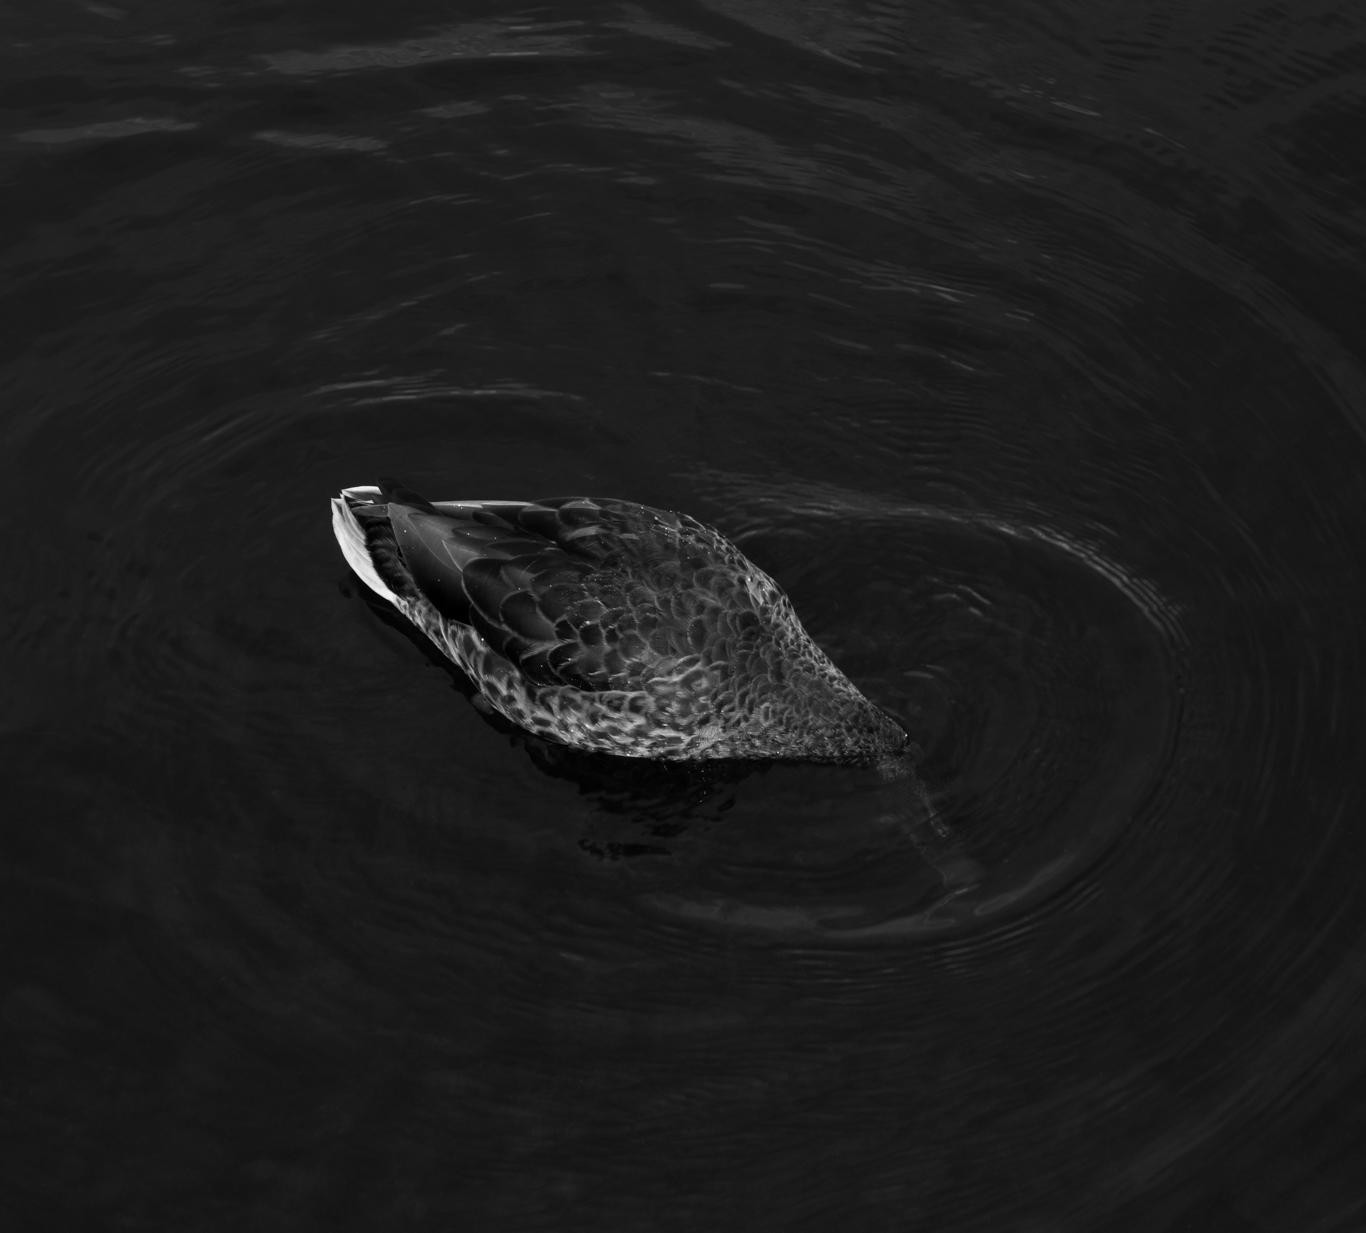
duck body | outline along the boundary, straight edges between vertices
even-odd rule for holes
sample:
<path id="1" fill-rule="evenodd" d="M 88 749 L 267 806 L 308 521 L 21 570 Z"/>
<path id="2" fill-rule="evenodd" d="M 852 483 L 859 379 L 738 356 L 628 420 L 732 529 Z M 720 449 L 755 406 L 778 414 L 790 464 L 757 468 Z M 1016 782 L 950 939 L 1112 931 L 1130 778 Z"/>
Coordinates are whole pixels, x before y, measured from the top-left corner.
<path id="1" fill-rule="evenodd" d="M 333 527 L 340 547 L 357 576 L 425 633 L 471 680 L 491 707 L 524 729 L 573 748 L 671 761 L 728 758 L 850 762 L 874 761 L 901 753 L 908 739 L 898 723 L 866 699 L 806 633 L 783 590 L 720 533 L 691 517 L 620 500 L 577 497 L 527 501 L 427 501 L 397 484 L 348 488 L 332 501 Z"/>

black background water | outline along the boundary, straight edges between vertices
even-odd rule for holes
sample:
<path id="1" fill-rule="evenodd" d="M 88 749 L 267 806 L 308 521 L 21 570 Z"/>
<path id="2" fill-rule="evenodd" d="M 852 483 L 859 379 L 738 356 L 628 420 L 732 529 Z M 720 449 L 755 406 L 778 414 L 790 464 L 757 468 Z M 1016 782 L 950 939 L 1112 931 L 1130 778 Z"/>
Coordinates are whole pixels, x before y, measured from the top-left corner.
<path id="1" fill-rule="evenodd" d="M 1352 1231 L 1366 1226 L 1366 778 L 1366 635 L 1362 155 L 1366 22 L 1355 4 L 573 4 L 559 7 L 51 2 L 0 16 L 4 550 L 0 989 L 0 1197 L 7 1229 L 1088 1230 Z M 449 675 L 360 597 L 330 538 L 326 497 L 392 472 L 436 498 L 598 493 L 684 509 L 721 527 L 787 586 L 811 630 L 874 699 L 908 717 L 942 818 L 985 873 L 976 888 L 945 900 L 934 867 L 880 824 L 866 774 L 805 768 L 693 776 L 561 759 L 485 722 Z"/>

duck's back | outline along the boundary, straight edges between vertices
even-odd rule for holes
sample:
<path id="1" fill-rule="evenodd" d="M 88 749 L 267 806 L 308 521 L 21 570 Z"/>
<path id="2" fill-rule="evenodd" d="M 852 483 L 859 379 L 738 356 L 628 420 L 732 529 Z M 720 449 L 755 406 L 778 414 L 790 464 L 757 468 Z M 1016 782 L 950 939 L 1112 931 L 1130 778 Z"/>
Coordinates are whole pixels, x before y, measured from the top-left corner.
<path id="1" fill-rule="evenodd" d="M 881 754 L 905 738 L 899 727 L 866 700 L 808 637 L 780 588 L 717 531 L 689 517 L 620 500 L 576 497 L 524 502 L 427 502 L 395 485 L 383 490 L 349 490 L 348 511 L 364 533 L 370 560 L 395 601 L 462 665 L 497 709 L 520 724 L 583 747 L 654 757 L 797 757 L 839 760 Z"/>

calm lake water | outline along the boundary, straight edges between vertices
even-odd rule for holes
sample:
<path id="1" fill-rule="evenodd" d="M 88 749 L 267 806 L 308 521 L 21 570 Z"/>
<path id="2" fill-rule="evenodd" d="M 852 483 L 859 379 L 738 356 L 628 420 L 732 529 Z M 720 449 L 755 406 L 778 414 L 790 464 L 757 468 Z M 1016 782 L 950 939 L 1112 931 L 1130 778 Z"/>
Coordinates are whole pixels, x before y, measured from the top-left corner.
<path id="1" fill-rule="evenodd" d="M 1366 1226 L 1366 632 L 1366 168 L 1366 16 L 1358 4 L 974 3 L 574 3 L 560 6 L 53 1 L 0 15 L 1 445 L 11 516 L 3 550 L 0 909 L 0 1202 L 6 1230 L 667 1230 L 1355 1233 Z M 722 528 L 787 588 L 810 630 L 874 700 L 906 718 L 945 846 L 924 851 L 884 824 L 868 771 L 792 766 L 683 769 L 569 756 L 488 722 L 459 678 L 361 593 L 331 539 L 328 496 L 394 474 L 434 499 L 599 494 L 684 510 Z"/>

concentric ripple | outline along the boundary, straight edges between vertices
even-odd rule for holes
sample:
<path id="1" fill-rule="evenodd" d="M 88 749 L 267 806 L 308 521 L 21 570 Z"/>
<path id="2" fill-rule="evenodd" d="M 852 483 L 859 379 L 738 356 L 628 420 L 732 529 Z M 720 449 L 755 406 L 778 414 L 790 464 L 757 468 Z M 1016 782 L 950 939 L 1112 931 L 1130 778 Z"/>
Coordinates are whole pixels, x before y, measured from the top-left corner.
<path id="1" fill-rule="evenodd" d="M 829 522 L 817 566 L 802 574 L 796 557 L 766 561 L 779 578 L 794 578 L 791 595 L 814 633 L 874 698 L 902 716 L 922 750 L 922 785 L 907 781 L 878 788 L 873 772 L 784 769 L 761 810 L 740 805 L 729 826 L 710 835 L 706 854 L 691 853 L 688 887 L 655 888 L 645 897 L 653 910 L 694 920 L 842 939 L 929 935 L 982 927 L 1000 916 L 1029 910 L 1083 874 L 1151 810 L 1172 755 L 1182 700 L 1183 644 L 1177 617 L 1147 585 L 1092 548 L 1041 528 L 912 507 Z M 745 547 L 764 561 L 764 532 L 748 535 Z M 865 544 L 879 544 L 878 563 L 870 574 Z"/>

